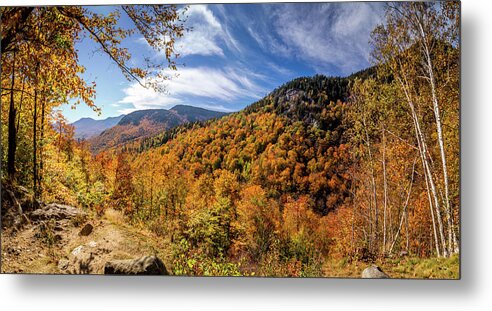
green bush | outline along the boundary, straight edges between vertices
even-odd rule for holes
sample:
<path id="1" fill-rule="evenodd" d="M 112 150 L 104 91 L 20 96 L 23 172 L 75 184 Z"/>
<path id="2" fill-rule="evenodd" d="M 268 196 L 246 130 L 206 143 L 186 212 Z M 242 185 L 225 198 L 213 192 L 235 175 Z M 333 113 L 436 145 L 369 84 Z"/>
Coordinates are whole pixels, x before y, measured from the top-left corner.
<path id="1" fill-rule="evenodd" d="M 225 257 L 221 254 L 213 258 L 209 257 L 200 250 L 192 250 L 188 241 L 183 238 L 175 247 L 173 265 L 172 271 L 174 275 L 201 276 L 241 276 L 245 275 L 240 270 L 240 263 L 228 262 Z"/>

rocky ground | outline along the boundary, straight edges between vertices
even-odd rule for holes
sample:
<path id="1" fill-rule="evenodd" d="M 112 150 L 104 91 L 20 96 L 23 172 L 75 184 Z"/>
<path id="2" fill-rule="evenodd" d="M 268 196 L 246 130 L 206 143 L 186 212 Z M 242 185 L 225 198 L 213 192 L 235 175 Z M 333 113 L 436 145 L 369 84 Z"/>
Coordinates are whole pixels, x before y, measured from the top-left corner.
<path id="1" fill-rule="evenodd" d="M 106 270 L 115 273 L 114 267 L 123 267 L 121 271 L 126 271 L 125 274 L 167 274 L 166 269 L 162 270 L 159 264 L 154 265 L 160 269 L 155 271 L 146 267 L 153 264 L 156 256 L 164 262 L 163 266 L 169 266 L 169 254 L 166 250 L 166 245 L 153 237 L 149 232 L 126 225 L 123 217 L 118 211 L 108 210 L 103 217 L 91 217 L 79 209 L 59 204 L 51 204 L 27 214 L 20 223 L 14 226 L 3 228 L 1 237 L 2 259 L 1 273 L 38 273 L 87 274 L 103 274 L 106 266 L 114 268 Z"/>

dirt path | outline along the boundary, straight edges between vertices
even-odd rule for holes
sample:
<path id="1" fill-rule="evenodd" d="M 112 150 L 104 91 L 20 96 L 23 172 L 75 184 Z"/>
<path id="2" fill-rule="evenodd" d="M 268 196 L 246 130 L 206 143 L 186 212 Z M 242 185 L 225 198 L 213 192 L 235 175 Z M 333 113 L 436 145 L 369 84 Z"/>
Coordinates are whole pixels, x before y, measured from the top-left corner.
<path id="1" fill-rule="evenodd" d="M 128 225 L 120 212 L 108 209 L 103 217 L 90 219 L 81 224 L 69 219 L 46 221 L 42 224 L 28 224 L 21 230 L 6 229 L 2 233 L 2 273 L 82 273 L 101 274 L 104 270 L 104 265 L 107 261 L 117 259 L 129 259 L 149 255 L 156 255 L 163 260 L 166 267 L 170 267 L 170 250 L 168 244 L 161 238 L 157 238 L 148 231 Z M 94 227 L 88 236 L 79 235 L 81 230 L 88 223 Z"/>

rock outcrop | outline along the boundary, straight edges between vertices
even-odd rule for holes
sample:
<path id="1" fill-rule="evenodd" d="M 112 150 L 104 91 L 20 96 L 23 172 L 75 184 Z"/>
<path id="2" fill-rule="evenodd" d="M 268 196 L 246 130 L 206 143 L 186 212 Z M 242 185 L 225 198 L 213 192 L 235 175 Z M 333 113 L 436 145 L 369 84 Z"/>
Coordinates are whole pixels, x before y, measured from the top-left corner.
<path id="1" fill-rule="evenodd" d="M 85 212 L 77 208 L 67 205 L 60 204 L 56 203 L 52 203 L 42 207 L 31 212 L 29 216 L 31 220 L 35 221 L 55 219 L 55 220 L 68 219 L 78 217 L 86 217 L 87 215 Z"/>
<path id="2" fill-rule="evenodd" d="M 382 271 L 381 268 L 375 265 L 372 265 L 364 270 L 362 273 L 362 278 L 374 278 L 379 279 L 390 278 L 387 274 Z"/>
<path id="3" fill-rule="evenodd" d="M 116 260 L 110 261 L 105 264 L 104 270 L 104 274 L 112 274 L 135 275 L 167 275 L 169 274 L 166 268 L 163 263 L 158 257 L 154 256 L 145 256 L 137 259 L 123 260 Z"/>

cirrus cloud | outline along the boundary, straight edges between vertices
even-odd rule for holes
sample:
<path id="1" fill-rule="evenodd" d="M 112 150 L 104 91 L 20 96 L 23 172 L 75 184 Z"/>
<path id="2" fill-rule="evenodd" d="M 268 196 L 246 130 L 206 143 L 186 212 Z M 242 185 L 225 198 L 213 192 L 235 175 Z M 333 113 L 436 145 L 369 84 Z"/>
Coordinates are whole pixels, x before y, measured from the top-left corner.
<path id="1" fill-rule="evenodd" d="M 230 67 L 223 69 L 204 67 L 197 67 L 195 68 L 183 68 L 179 70 L 179 74 L 166 82 L 163 86 L 167 89 L 165 94 L 143 87 L 137 83 L 130 84 L 127 88 L 123 89 L 125 96 L 117 103 L 126 107 L 119 110 L 120 113 L 127 113 L 138 110 L 158 108 L 168 109 L 177 104 L 191 104 L 205 108 L 223 111 L 231 111 L 231 109 L 226 107 L 223 103 L 246 99 L 252 100 L 257 99 L 264 95 L 266 91 L 255 82 L 255 80 L 262 77 L 243 68 L 234 68 Z"/>
<path id="2" fill-rule="evenodd" d="M 176 50 L 181 56 L 196 55 L 212 56 L 213 55 L 224 56 L 224 49 L 220 46 L 224 43 L 226 47 L 239 50 L 239 46 L 237 42 L 232 36 L 226 27 L 222 25 L 211 10 L 205 5 L 191 5 L 185 13 L 187 16 L 187 26 L 191 28 L 185 35 L 185 36 L 176 42 Z"/>

